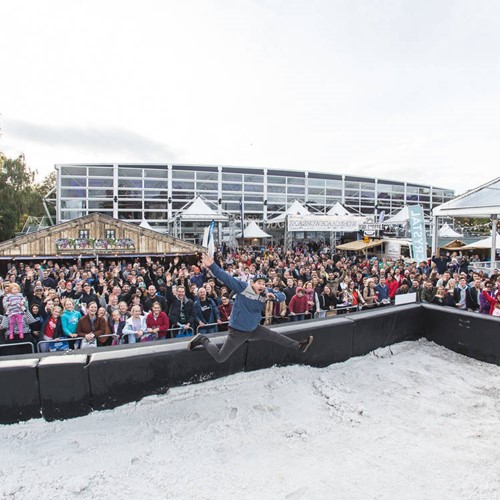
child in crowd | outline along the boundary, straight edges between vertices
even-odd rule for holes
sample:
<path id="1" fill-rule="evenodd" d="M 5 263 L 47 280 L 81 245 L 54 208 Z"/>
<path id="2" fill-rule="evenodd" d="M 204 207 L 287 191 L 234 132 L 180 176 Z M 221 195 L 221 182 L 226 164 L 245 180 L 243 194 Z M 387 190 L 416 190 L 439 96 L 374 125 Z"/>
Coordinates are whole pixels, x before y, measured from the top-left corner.
<path id="1" fill-rule="evenodd" d="M 14 340 L 15 326 L 17 326 L 17 333 L 20 339 L 24 339 L 22 318 L 25 310 L 25 299 L 21 292 L 20 286 L 16 283 L 11 283 L 8 292 L 4 298 L 4 309 L 9 319 L 9 340 Z"/>
<path id="2" fill-rule="evenodd" d="M 126 320 L 125 328 L 124 326 L 123 331 L 123 335 L 126 335 L 128 339 L 128 343 L 135 343 L 142 340 L 142 338 L 146 333 L 150 333 L 146 323 L 146 318 L 142 314 L 142 308 L 138 305 L 133 305 L 131 309 L 131 317 Z"/>

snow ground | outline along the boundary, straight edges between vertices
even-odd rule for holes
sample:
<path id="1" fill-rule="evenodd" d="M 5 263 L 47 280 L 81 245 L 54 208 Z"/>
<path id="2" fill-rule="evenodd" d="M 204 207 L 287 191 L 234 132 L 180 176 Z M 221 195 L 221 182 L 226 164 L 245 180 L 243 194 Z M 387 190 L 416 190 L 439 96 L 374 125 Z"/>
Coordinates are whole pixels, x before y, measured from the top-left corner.
<path id="1" fill-rule="evenodd" d="M 244 373 L 204 383 L 171 389 L 166 395 L 147 397 L 141 402 L 71 420 L 50 423 L 40 420 L 0 427 L 0 447 L 3 459 L 0 471 L 0 498 L 25 499 L 120 498 L 137 499 L 427 499 L 500 499 L 500 367 L 472 360 L 423 340 L 403 343 L 323 369 L 295 366 Z"/>

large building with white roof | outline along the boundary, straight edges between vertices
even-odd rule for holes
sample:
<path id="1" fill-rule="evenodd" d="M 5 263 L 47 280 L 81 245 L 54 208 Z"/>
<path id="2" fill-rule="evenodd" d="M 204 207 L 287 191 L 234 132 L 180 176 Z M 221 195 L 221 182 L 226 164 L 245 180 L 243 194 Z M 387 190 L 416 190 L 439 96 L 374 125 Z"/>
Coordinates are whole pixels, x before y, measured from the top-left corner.
<path id="1" fill-rule="evenodd" d="M 218 211 L 231 214 L 238 219 L 243 205 L 245 219 L 265 221 L 278 215 L 296 200 L 304 204 L 312 211 L 326 213 L 337 201 L 354 214 L 372 215 L 376 209 L 389 215 L 407 204 L 419 204 L 423 206 L 426 218 L 430 221 L 431 209 L 453 198 L 454 190 L 409 182 L 404 182 L 343 174 L 275 169 L 209 165 L 159 164 L 60 164 L 56 166 L 57 176 L 57 224 L 95 212 L 100 212 L 118 219 L 139 223 L 145 220 L 155 229 L 166 231 L 178 213 L 198 195 Z M 190 223 L 194 235 L 198 235 L 197 224 L 193 220 L 182 228 L 189 233 Z"/>

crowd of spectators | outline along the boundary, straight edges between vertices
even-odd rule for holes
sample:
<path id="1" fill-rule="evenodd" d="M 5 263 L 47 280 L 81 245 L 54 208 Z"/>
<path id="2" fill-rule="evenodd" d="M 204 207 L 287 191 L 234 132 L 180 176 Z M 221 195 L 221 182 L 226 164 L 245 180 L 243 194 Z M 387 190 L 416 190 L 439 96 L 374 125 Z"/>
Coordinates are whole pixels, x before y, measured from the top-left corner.
<path id="1" fill-rule="evenodd" d="M 197 331 L 208 334 L 225 330 L 232 311 L 233 292 L 216 280 L 195 260 L 187 261 L 177 257 L 158 260 L 146 259 L 58 262 L 49 260 L 38 263 L 12 261 L 0 283 L 0 344 L 29 342 L 40 351 L 62 350 L 141 342 L 191 335 Z M 483 271 L 475 272 L 467 258 L 455 253 L 436 256 L 428 261 L 417 263 L 402 259 L 370 259 L 362 255 L 347 256 L 315 243 L 305 243 L 288 250 L 282 247 L 244 248 L 233 250 L 223 247 L 214 255 L 220 267 L 244 282 L 250 280 L 257 274 L 267 275 L 269 288 L 283 292 L 286 298 L 284 302 L 268 301 L 261 321 L 266 325 L 290 321 L 301 321 L 314 317 L 326 317 L 366 308 L 385 307 L 394 304 L 398 295 L 414 293 L 415 300 L 500 317 L 500 275 L 494 270 L 489 276 Z"/>

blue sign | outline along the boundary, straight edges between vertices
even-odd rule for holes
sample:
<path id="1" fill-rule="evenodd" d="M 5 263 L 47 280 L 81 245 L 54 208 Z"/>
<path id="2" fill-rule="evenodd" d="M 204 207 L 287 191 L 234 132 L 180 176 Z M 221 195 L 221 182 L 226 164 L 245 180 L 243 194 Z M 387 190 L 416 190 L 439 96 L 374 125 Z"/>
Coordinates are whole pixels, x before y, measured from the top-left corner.
<path id="1" fill-rule="evenodd" d="M 409 206 L 410 231 L 412 240 L 413 254 L 413 258 L 418 262 L 427 261 L 427 246 L 423 208 L 419 205 Z"/>

